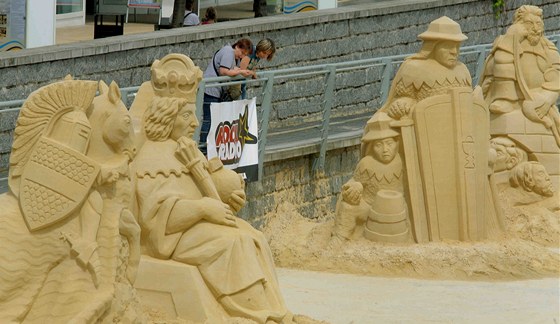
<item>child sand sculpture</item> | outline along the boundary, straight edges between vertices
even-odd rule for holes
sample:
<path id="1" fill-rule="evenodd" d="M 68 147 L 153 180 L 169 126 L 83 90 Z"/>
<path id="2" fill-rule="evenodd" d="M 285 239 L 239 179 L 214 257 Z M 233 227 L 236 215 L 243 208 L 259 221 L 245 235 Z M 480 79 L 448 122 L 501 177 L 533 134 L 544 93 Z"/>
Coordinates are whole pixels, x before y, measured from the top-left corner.
<path id="1" fill-rule="evenodd" d="M 402 179 L 403 173 L 401 157 L 398 153 L 400 134 L 390 127 L 391 118 L 385 115 L 367 123 L 368 134 L 362 138 L 363 156 L 357 166 L 353 176 L 342 188 L 341 194 L 337 206 L 333 235 L 334 243 L 350 239 L 356 234 L 361 235 L 362 225 L 366 222 L 364 235 L 372 240 L 383 241 L 402 242 L 407 241 L 409 232 L 406 222 L 407 214 L 400 214 L 405 206 L 403 195 L 403 186 Z M 400 202 L 386 210 L 380 212 L 378 207 L 392 200 Z"/>
<path id="2" fill-rule="evenodd" d="M 90 122 L 87 115 L 88 110 L 94 115 L 101 109 L 110 109 L 121 104 L 119 96 L 107 108 L 93 102 L 98 82 L 67 79 L 44 87 L 32 93 L 23 105 L 16 127 L 12 154 L 10 158 L 9 192 L 0 196 L 1 212 L 0 240 L 3 247 L 0 253 L 0 322 L 13 323 L 40 323 L 122 321 L 143 322 L 143 318 L 131 284 L 132 278 L 117 283 L 118 262 L 128 260 L 129 254 L 120 250 L 119 214 L 115 215 L 109 212 L 111 204 L 120 210 L 126 206 L 103 194 L 101 188 L 123 176 L 128 178 L 128 157 L 123 160 L 124 168 L 117 178 L 100 176 L 101 166 L 90 144 L 96 140 L 92 125 L 97 125 L 96 117 Z M 118 123 L 105 123 L 104 136 L 113 139 L 116 157 L 122 154 L 126 143 L 132 142 L 126 133 L 121 137 Z M 124 222 L 133 225 L 123 226 L 134 229 L 135 220 L 129 216 Z M 137 249 L 138 241 L 130 240 L 130 251 Z M 129 264 L 132 275 L 136 264 Z M 134 230 L 125 231 L 130 236 L 134 236 Z M 121 271 L 127 271 L 127 265 L 121 265 Z M 132 263 L 138 262 L 131 258 Z"/>

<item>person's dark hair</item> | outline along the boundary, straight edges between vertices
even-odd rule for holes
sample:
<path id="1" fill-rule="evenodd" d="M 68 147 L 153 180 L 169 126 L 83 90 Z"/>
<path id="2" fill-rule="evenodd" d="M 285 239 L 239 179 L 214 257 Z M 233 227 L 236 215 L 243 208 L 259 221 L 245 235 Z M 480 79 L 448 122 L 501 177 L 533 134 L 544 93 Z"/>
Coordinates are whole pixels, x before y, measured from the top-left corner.
<path id="1" fill-rule="evenodd" d="M 191 11 L 192 11 L 193 6 L 194 2 L 194 0 L 186 0 L 185 3 L 185 9 Z"/>
<path id="2" fill-rule="evenodd" d="M 215 8 L 213 7 L 208 7 L 205 12 L 205 16 L 206 20 L 211 20 L 215 21 L 217 17 L 217 12 Z"/>
<path id="3" fill-rule="evenodd" d="M 267 58 L 268 61 L 271 61 L 274 55 L 276 50 L 274 41 L 268 38 L 265 38 L 258 42 L 256 46 L 256 52 L 265 52 L 270 51 L 270 55 Z"/>
<path id="4" fill-rule="evenodd" d="M 252 41 L 246 38 L 242 38 L 232 45 L 233 48 L 238 48 L 242 49 L 247 50 L 249 54 L 252 54 L 253 46 Z"/>

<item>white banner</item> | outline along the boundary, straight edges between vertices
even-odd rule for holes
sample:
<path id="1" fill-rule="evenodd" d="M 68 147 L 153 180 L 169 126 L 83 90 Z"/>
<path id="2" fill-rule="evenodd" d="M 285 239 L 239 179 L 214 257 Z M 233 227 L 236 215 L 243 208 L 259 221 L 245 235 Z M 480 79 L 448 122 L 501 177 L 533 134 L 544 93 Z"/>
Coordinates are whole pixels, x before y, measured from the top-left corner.
<path id="1" fill-rule="evenodd" d="M 216 156 L 223 162 L 224 166 L 237 172 L 244 175 L 247 181 L 254 181 L 258 180 L 258 129 L 256 103 L 256 98 L 233 101 L 232 102 L 212 103 L 210 108 L 211 114 L 211 124 L 207 140 L 207 154 L 208 160 Z"/>

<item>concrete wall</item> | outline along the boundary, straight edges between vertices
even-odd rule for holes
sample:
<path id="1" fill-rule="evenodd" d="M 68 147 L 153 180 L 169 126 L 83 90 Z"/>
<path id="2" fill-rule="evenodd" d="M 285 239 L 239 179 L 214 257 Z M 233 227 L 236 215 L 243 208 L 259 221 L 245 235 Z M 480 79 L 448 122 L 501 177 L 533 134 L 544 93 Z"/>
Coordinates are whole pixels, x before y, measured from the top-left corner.
<path id="1" fill-rule="evenodd" d="M 249 37 L 255 41 L 270 36 L 277 44 L 278 49 L 274 61 L 265 64 L 266 69 L 275 69 L 345 61 L 417 52 L 420 44 L 416 36 L 425 30 L 430 21 L 444 15 L 457 21 L 469 38 L 463 45 L 490 43 L 510 25 L 513 11 L 526 1 L 507 0 L 507 11 L 496 20 L 489 0 L 397 0 L 318 11 L 227 22 L 211 25 L 160 31 L 152 33 L 129 35 L 64 45 L 39 48 L 10 53 L 0 53 L 0 101 L 22 99 L 38 88 L 71 73 L 77 78 L 110 81 L 114 80 L 122 87 L 138 85 L 149 79 L 149 67 L 153 61 L 169 53 L 177 52 L 189 55 L 201 68 L 205 68 L 213 53 L 225 43 L 232 42 L 241 37 Z M 268 162 L 265 166 L 265 178 L 262 183 L 250 185 L 248 189 L 250 200 L 246 218 L 254 219 L 276 206 L 286 186 L 300 193 L 293 199 L 302 200 L 300 211 L 310 217 L 332 206 L 341 184 L 350 176 L 358 157 L 356 146 L 329 152 L 327 158 L 329 164 L 338 166 L 320 176 L 310 171 L 311 156 L 287 160 Z M 320 94 L 325 81 L 318 77 L 276 83 L 271 116 L 273 126 L 292 124 L 320 118 Z M 336 103 L 333 109 L 333 116 L 372 113 L 381 105 L 379 92 L 381 68 L 371 68 L 363 72 L 349 72 L 337 77 Z M 16 113 L 0 114 L 0 173 L 6 169 Z M 531 2 L 544 9 L 546 34 L 560 34 L 560 6 L 557 0 L 536 0 Z M 472 68 L 475 57 L 467 57 L 463 60 Z M 295 168 L 304 179 L 300 181 L 293 175 Z M 284 181 L 291 176 L 292 182 Z"/>
<path id="2" fill-rule="evenodd" d="M 264 178 L 259 182 L 249 183 L 246 191 L 248 199 L 246 206 L 242 210 L 240 216 L 251 221 L 254 226 L 258 227 L 264 224 L 266 213 L 275 212 L 277 207 L 281 203 L 291 203 L 301 215 L 313 219 L 319 218 L 328 214 L 334 212 L 338 194 L 342 185 L 350 178 L 359 159 L 360 151 L 360 145 L 353 145 L 348 147 L 335 149 L 328 152 L 324 170 L 317 172 L 312 169 L 314 155 L 309 155 L 281 160 L 272 161 L 265 164 Z"/>

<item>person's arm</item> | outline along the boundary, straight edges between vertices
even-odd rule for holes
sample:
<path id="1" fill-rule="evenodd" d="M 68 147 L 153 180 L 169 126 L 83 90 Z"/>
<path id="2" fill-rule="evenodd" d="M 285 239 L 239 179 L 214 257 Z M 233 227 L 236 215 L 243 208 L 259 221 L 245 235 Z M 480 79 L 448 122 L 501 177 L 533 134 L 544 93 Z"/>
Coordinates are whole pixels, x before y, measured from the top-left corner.
<path id="1" fill-rule="evenodd" d="M 239 66 L 240 69 L 247 69 L 249 64 L 251 60 L 249 56 L 246 56 L 242 58 L 240 63 Z"/>
<path id="2" fill-rule="evenodd" d="M 256 66 L 251 70 L 248 69 L 249 64 L 251 60 L 252 59 L 248 56 L 246 56 L 242 58 L 240 63 L 239 66 L 240 69 L 245 70 L 251 71 L 251 76 L 252 78 L 256 78 L 256 74 L 255 69 L 256 71 Z"/>
<path id="3" fill-rule="evenodd" d="M 249 70 L 237 68 L 231 69 L 225 68 L 227 67 L 220 66 L 219 71 L 220 76 L 228 76 L 233 77 L 239 75 L 241 75 L 245 77 L 251 76 L 253 72 Z"/>
<path id="4" fill-rule="evenodd" d="M 251 71 L 245 69 L 241 69 L 236 66 L 235 58 L 233 49 L 230 47 L 225 47 L 220 50 L 221 55 L 217 55 L 218 59 L 217 62 L 219 76 L 228 76 L 233 77 L 238 75 L 242 75 L 245 77 L 251 75 Z"/>

